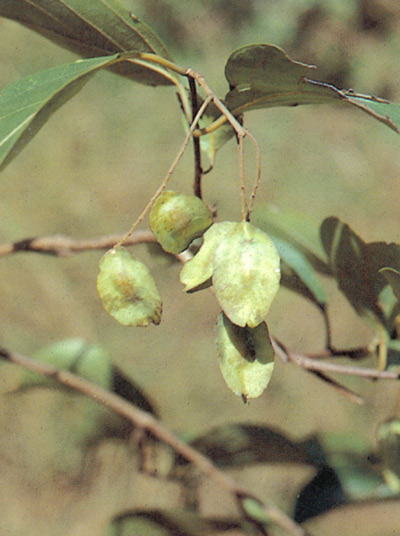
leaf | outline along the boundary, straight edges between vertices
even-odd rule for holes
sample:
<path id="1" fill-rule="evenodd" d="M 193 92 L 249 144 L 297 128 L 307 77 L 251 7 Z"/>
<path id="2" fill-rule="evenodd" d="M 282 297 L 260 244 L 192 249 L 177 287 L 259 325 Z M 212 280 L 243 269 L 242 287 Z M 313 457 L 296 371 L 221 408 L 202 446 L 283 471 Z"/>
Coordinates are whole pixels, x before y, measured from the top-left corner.
<path id="1" fill-rule="evenodd" d="M 320 229 L 322 242 L 329 259 L 329 264 L 340 289 L 359 314 L 369 316 L 372 312 L 378 319 L 382 318 L 382 311 L 379 304 L 379 297 L 382 290 L 387 285 L 387 281 L 380 271 L 383 268 L 392 267 L 396 270 L 400 268 L 400 246 L 396 244 L 387 244 L 383 242 L 365 243 L 352 231 L 350 227 L 333 216 L 324 220 Z"/>
<path id="2" fill-rule="evenodd" d="M 279 255 L 271 239 L 263 232 L 247 222 L 241 222 L 225 235 L 216 249 L 213 263 L 214 267 L 212 278 L 214 290 L 218 301 L 222 309 L 232 322 L 240 326 L 256 327 L 265 319 L 274 298 L 279 288 L 280 276 L 280 260 Z"/>
<path id="3" fill-rule="evenodd" d="M 284 277 L 285 270 L 282 265 L 282 278 L 281 282 L 284 286 L 286 281 L 289 288 L 296 291 L 310 299 L 323 309 L 327 302 L 327 296 L 325 290 L 317 276 L 316 272 L 311 264 L 307 259 L 305 255 L 294 246 L 288 242 L 279 238 L 271 236 L 274 243 L 283 262 L 297 277 Z"/>
<path id="4" fill-rule="evenodd" d="M 169 54 L 153 31 L 134 16 L 117 0 L 0 0 L 0 15 L 16 21 L 24 25 L 56 43 L 86 58 L 111 55 L 123 52 L 130 52 L 153 53 L 170 60 Z M 168 85 L 172 82 L 162 74 L 165 70 L 160 66 L 157 71 L 150 70 L 148 66 L 139 65 L 128 60 L 111 67 L 114 72 L 139 82 L 152 85 Z"/>
<path id="5" fill-rule="evenodd" d="M 309 263 L 319 272 L 326 274 L 331 274 L 330 269 L 327 263 L 327 257 L 322 245 L 319 233 L 319 223 L 315 221 L 307 215 L 286 210 L 281 210 L 274 206 L 268 205 L 255 209 L 252 214 L 252 223 L 271 236 L 272 239 L 277 238 L 285 241 L 291 244 L 306 257 Z"/>
<path id="6" fill-rule="evenodd" d="M 301 104 L 324 104 L 336 101 L 343 102 L 357 107 L 388 126 L 399 133 L 398 126 L 399 106 L 377 98 L 340 90 L 332 85 L 310 79 L 314 67 L 291 59 L 283 50 L 276 46 L 265 44 L 258 44 L 243 47 L 233 52 L 228 59 L 225 68 L 225 75 L 230 86 L 230 90 L 225 97 L 226 104 L 234 114 L 241 114 L 246 111 L 277 106 L 295 106 Z"/>
<path id="7" fill-rule="evenodd" d="M 322 466 L 315 476 L 301 491 L 297 498 L 294 515 L 294 520 L 298 523 L 302 523 L 307 519 L 314 517 L 322 513 L 338 506 L 346 502 L 346 497 L 338 476 L 334 470 L 328 466 Z"/>
<path id="8" fill-rule="evenodd" d="M 185 286 L 185 292 L 194 291 L 201 287 L 205 282 L 211 278 L 214 267 L 213 265 L 215 252 L 223 237 L 230 231 L 235 228 L 237 224 L 233 222 L 222 222 L 213 224 L 203 235 L 203 243 L 197 254 L 185 264 L 181 271 L 180 280 Z"/>
<path id="9" fill-rule="evenodd" d="M 112 363 L 108 354 L 101 347 L 78 338 L 71 338 L 58 341 L 45 347 L 33 354 L 33 358 L 42 363 L 50 365 L 60 370 L 66 370 L 74 373 L 89 381 L 95 383 L 105 389 L 110 389 L 112 385 Z M 21 380 L 20 389 L 37 385 L 62 388 L 61 384 L 55 380 L 38 373 L 25 370 Z"/>
<path id="10" fill-rule="evenodd" d="M 161 320 L 162 302 L 155 283 L 147 267 L 140 260 L 133 258 L 125 248 L 110 249 L 102 258 L 100 262 L 100 270 L 97 280 L 97 287 L 98 293 L 107 312 L 124 326 L 132 326 L 147 327 L 150 323 L 159 324 Z"/>
<path id="11" fill-rule="evenodd" d="M 266 426 L 261 425 L 239 424 L 225 424 L 212 429 L 190 441 L 190 445 L 207 456 L 220 467 L 242 467 L 249 464 L 264 463 L 272 464 L 291 463 L 314 465 L 315 461 L 309 454 L 307 448 L 290 440 L 284 435 Z M 180 465 L 187 465 L 187 461 L 181 457 L 176 462 Z"/>
<path id="12" fill-rule="evenodd" d="M 99 69 L 111 64 L 118 60 L 118 54 L 110 57 L 81 60 L 31 75 L 8 86 L 0 94 L 0 170 L 4 168 L 24 147 L 34 136 L 57 109 L 79 92 L 88 81 Z"/>
<path id="13" fill-rule="evenodd" d="M 263 323 L 254 328 L 240 327 L 232 323 L 225 314 L 221 313 L 218 318 L 216 340 L 217 350 L 220 368 L 227 385 L 237 396 L 241 396 L 245 402 L 249 398 L 255 398 L 261 395 L 269 383 L 274 367 L 274 351 L 270 340 L 267 325 Z"/>

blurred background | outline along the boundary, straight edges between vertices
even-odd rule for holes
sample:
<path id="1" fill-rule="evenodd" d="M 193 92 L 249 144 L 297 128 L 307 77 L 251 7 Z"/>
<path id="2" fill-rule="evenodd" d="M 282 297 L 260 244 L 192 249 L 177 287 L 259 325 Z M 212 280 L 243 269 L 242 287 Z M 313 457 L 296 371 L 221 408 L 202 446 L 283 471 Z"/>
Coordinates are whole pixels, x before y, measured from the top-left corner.
<path id="1" fill-rule="evenodd" d="M 127 376 L 138 383 L 156 407 L 163 423 L 178 433 L 199 434 L 224 423 L 250 423 L 268 425 L 294 439 L 352 434 L 360 443 L 354 449 L 374 450 L 376 424 L 394 413 L 399 390 L 395 384 L 380 385 L 347 378 L 343 381 L 367 400 L 360 408 L 309 374 L 277 361 L 272 381 L 264 395 L 246 406 L 228 390 L 219 371 L 214 344 L 214 328 L 218 307 L 210 291 L 184 296 L 179 279 L 180 264 L 142 245 L 131 250 L 150 267 L 164 300 L 162 325 L 145 329 L 123 328 L 107 315 L 96 293 L 96 279 L 101 252 L 89 252 L 62 259 L 26 253 L 0 258 L 0 346 L 28 355 L 61 338 L 80 337 L 103 347 Z M 144 87 L 104 71 L 89 82 L 81 92 L 56 113 L 24 151 L 3 171 L 0 183 L 0 241 L 6 242 L 59 233 L 81 238 L 126 232 L 164 177 L 185 135 L 174 89 Z M 215 92 L 223 97 L 228 88 L 223 73 L 226 60 L 233 50 L 249 43 L 278 44 L 295 60 L 316 65 L 315 79 L 400 102 L 400 4 L 395 0 L 249 0 L 245 2 L 222 0 L 183 2 L 176 0 L 123 0 L 126 5 L 161 37 L 177 63 L 201 72 Z M 350 225 L 366 241 L 400 242 L 399 185 L 399 140 L 395 133 L 360 112 L 338 106 L 301 106 L 253 112 L 246 115 L 244 124 L 258 140 L 262 153 L 262 180 L 256 205 L 271 204 L 279 209 L 299 212 L 318 226 L 325 217 L 335 215 Z M 176 489 L 164 491 L 156 481 L 141 482 L 125 448 L 104 443 L 89 463 L 100 466 L 92 479 L 76 478 L 86 457 L 76 452 L 73 460 L 49 429 L 49 394 L 18 399 L 8 397 L 16 372 L 3 366 L 0 453 L 3 484 L 9 491 L 0 501 L 0 534 L 55 534 L 102 534 L 105 517 L 131 505 L 178 502 Z M 0 88 L 32 73 L 75 60 L 75 56 L 16 23 L 1 18 Z M 323 321 L 315 307 L 282 288 L 269 314 L 270 333 L 299 352 L 319 352 L 324 346 Z M 231 140 L 218 154 L 214 170 L 204 178 L 204 201 L 217 205 L 219 220 L 238 220 L 241 214 L 236 143 Z M 310 476 L 304 469 L 297 473 L 269 467 L 261 480 L 258 470 L 234 474 L 239 479 L 290 511 L 298 484 Z M 340 347 L 367 345 L 373 335 L 327 279 L 334 343 Z M 193 177 L 193 154 L 189 149 L 170 182 L 170 188 L 191 192 Z M 254 174 L 254 154 L 250 145 L 246 146 L 246 166 L 250 182 Z M 203 507 L 218 510 L 218 500 Z M 222 497 L 220 511 L 226 506 Z"/>

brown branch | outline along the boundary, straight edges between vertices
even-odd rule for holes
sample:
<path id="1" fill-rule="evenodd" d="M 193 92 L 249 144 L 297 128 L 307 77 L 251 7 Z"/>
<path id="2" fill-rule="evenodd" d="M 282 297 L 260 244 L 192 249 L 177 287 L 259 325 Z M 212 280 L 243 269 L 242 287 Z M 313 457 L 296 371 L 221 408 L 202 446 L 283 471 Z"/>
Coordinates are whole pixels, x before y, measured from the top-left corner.
<path id="1" fill-rule="evenodd" d="M 285 362 L 291 362 L 303 369 L 310 371 L 325 373 L 331 373 L 355 376 L 374 380 L 378 379 L 391 380 L 400 380 L 400 372 L 391 371 L 351 366 L 345 365 L 341 365 L 317 359 L 317 356 L 311 357 L 298 353 L 288 349 L 280 342 L 274 340 L 273 344 L 276 354 Z M 320 357 L 326 358 L 334 354 L 324 354 Z M 368 349 L 363 349 L 367 356 Z M 344 352 L 339 355 L 346 355 Z M 360 354 L 361 349 L 357 350 Z"/>
<path id="2" fill-rule="evenodd" d="M 19 252 L 32 252 L 57 256 L 66 256 L 90 250 L 94 250 L 107 249 L 113 247 L 124 235 L 116 235 L 109 235 L 91 239 L 76 239 L 63 235 L 46 236 L 26 239 L 19 241 L 10 243 L 0 244 L 0 257 Z M 142 243 L 147 243 L 158 242 L 150 230 L 143 231 L 136 231 L 130 238 L 125 241 L 125 245 L 132 245 Z"/>
<path id="3" fill-rule="evenodd" d="M 201 161 L 201 156 L 200 139 L 197 137 L 193 137 L 194 159 L 194 169 L 195 167 L 194 176 L 194 195 L 202 199 L 202 179 L 203 171 Z M 197 93 L 196 83 L 195 79 L 189 76 L 188 78 L 190 91 L 190 96 L 192 111 L 192 121 L 194 121 L 199 109 Z"/>
<path id="4" fill-rule="evenodd" d="M 53 379 L 65 386 L 86 395 L 111 409 L 129 421 L 135 426 L 142 429 L 169 446 L 177 453 L 196 466 L 200 472 L 218 484 L 235 497 L 241 510 L 244 499 L 253 499 L 261 505 L 270 521 L 283 529 L 292 536 L 307 536 L 307 532 L 283 512 L 271 504 L 265 504 L 252 494 L 238 484 L 229 476 L 213 464 L 211 460 L 181 440 L 168 429 L 161 424 L 153 415 L 140 409 L 116 394 L 108 391 L 68 371 L 64 371 L 19 354 L 0 349 L 0 358 Z"/>

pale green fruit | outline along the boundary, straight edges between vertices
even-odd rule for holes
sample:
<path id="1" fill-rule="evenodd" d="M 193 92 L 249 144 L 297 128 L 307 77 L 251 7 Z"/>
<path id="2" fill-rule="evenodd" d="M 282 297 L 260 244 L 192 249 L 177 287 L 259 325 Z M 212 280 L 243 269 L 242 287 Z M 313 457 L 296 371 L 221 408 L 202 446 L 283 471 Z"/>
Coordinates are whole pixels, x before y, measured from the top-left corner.
<path id="1" fill-rule="evenodd" d="M 213 286 L 219 303 L 224 312 L 232 322 L 240 326 L 256 327 L 265 319 L 274 298 L 279 288 L 280 280 L 280 258 L 274 243 L 265 233 L 247 222 L 241 222 L 225 235 L 215 251 L 213 265 Z"/>
<path id="2" fill-rule="evenodd" d="M 249 398 L 255 398 L 261 395 L 269 383 L 274 367 L 274 351 L 270 340 L 267 326 L 264 322 L 255 328 L 240 327 L 232 323 L 222 312 L 218 317 L 216 339 L 217 350 L 220 368 L 226 383 L 231 390 L 245 401 Z"/>
<path id="3" fill-rule="evenodd" d="M 378 429 L 377 435 L 378 443 L 378 450 L 382 463 L 382 472 L 388 486 L 394 493 L 400 493 L 400 419 L 391 419 L 391 420 L 381 423 Z"/>
<path id="4" fill-rule="evenodd" d="M 181 271 L 180 278 L 181 282 L 185 285 L 185 292 L 195 289 L 210 279 L 213 273 L 213 267 L 214 255 L 216 250 L 224 236 L 238 224 L 232 222 L 214 223 L 204 234 L 203 239 L 203 243 L 197 254 L 185 264 Z"/>
<path id="5" fill-rule="evenodd" d="M 195 238 L 202 236 L 205 231 L 212 225 L 212 214 L 206 205 L 202 200 L 195 196 L 172 191 L 166 191 L 159 196 L 154 204 L 150 213 L 150 227 L 158 242 L 166 252 L 177 254 L 185 250 Z"/>
<path id="6" fill-rule="evenodd" d="M 102 258 L 99 265 L 100 270 L 97 280 L 97 291 L 107 312 L 119 322 L 125 326 L 132 326 L 147 327 L 150 323 L 159 324 L 161 320 L 162 305 L 161 298 L 153 278 L 145 265 L 139 260 L 131 256 L 125 248 L 110 249 Z"/>

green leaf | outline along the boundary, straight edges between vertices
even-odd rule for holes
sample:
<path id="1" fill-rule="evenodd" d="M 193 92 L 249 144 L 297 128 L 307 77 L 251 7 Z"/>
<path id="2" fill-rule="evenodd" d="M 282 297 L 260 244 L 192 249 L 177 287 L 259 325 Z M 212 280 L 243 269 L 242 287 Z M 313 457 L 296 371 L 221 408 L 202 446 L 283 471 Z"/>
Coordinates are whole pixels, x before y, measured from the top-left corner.
<path id="1" fill-rule="evenodd" d="M 351 96 L 351 93 L 347 93 L 349 102 L 390 127 L 399 133 L 400 125 L 400 104 L 394 103 L 373 97 L 355 96 Z"/>
<path id="2" fill-rule="evenodd" d="M 134 16 L 117 0 L 0 0 L 0 15 L 16 21 L 39 33 L 45 37 L 85 58 L 112 55 L 123 52 L 130 52 L 153 53 L 170 60 L 169 54 L 153 31 Z M 148 66 L 139 65 L 128 60 L 116 65 L 112 66 L 112 70 L 119 74 L 145 84 L 156 85 L 164 85 L 172 83 L 162 72 L 166 72 L 162 67 L 158 67 L 158 72 L 150 70 Z"/>
<path id="3" fill-rule="evenodd" d="M 34 136 L 55 111 L 80 91 L 87 82 L 99 69 L 112 64 L 120 57 L 115 55 L 111 57 L 80 60 L 31 75 L 8 86 L 0 94 L 0 170 L 4 168 L 23 148 Z"/>
<path id="4" fill-rule="evenodd" d="M 101 347 L 78 338 L 72 338 L 58 341 L 45 347 L 33 354 L 33 358 L 42 363 L 53 366 L 60 370 L 66 370 L 74 373 L 89 381 L 95 383 L 105 389 L 110 389 L 112 385 L 112 363 L 108 353 L 104 351 Z M 39 385 L 43 386 L 60 387 L 60 383 L 50 378 L 35 372 L 28 371 L 24 371 L 21 380 L 20 388 L 24 388 Z"/>
<path id="5" fill-rule="evenodd" d="M 321 226 L 321 237 L 324 248 L 328 256 L 331 269 L 340 289 L 358 313 L 371 317 L 370 313 L 381 320 L 382 312 L 379 303 L 380 293 L 388 283 L 380 269 L 390 267 L 396 270 L 400 269 L 400 246 L 396 244 L 387 244 L 383 242 L 366 243 L 352 231 L 350 227 L 333 216 L 324 220 Z"/>
<path id="6" fill-rule="evenodd" d="M 395 105 L 377 98 L 340 90 L 332 85 L 310 79 L 314 67 L 291 59 L 283 50 L 276 46 L 265 44 L 258 44 L 243 47 L 233 52 L 228 59 L 225 68 L 225 75 L 230 86 L 230 90 L 225 97 L 225 101 L 230 110 L 235 114 L 240 114 L 249 110 L 279 106 L 295 106 L 301 104 L 322 104 L 331 103 L 335 101 L 342 102 L 355 106 L 399 133 L 398 127 L 399 105 Z"/>
<path id="7" fill-rule="evenodd" d="M 216 340 L 217 350 L 220 368 L 226 383 L 231 390 L 245 401 L 249 398 L 255 398 L 261 395 L 268 385 L 274 368 L 274 351 L 270 340 L 267 325 L 263 323 L 254 328 L 240 327 L 232 323 L 225 314 L 221 313 L 218 318 Z"/>
<path id="8" fill-rule="evenodd" d="M 319 307 L 324 308 L 327 302 L 327 296 L 324 288 L 313 267 L 305 255 L 294 246 L 288 242 L 284 240 L 270 235 L 284 264 L 297 276 L 298 283 L 294 277 L 286 277 L 289 288 L 296 291 L 315 302 Z M 282 266 L 282 284 L 285 285 L 285 279 L 284 274 L 288 272 Z"/>
<path id="9" fill-rule="evenodd" d="M 196 290 L 208 280 L 210 279 L 213 273 L 214 265 L 214 257 L 216 249 L 228 232 L 234 229 L 237 224 L 233 222 L 223 222 L 214 224 L 203 234 L 203 243 L 197 254 L 185 264 L 181 271 L 180 278 L 181 282 L 185 285 L 185 291 L 187 292 Z"/>
<path id="10" fill-rule="evenodd" d="M 212 277 L 213 285 L 217 299 L 222 309 L 232 322 L 240 326 L 256 327 L 265 319 L 274 298 L 279 288 L 280 276 L 280 258 L 275 246 L 271 239 L 262 231 L 247 222 L 240 222 L 223 237 L 215 252 L 213 264 L 214 268 Z"/>
<path id="11" fill-rule="evenodd" d="M 319 222 L 315 221 L 307 215 L 285 210 L 281 210 L 274 206 L 267 205 L 255 209 L 252 214 L 252 223 L 271 236 L 272 239 L 276 238 L 281 239 L 291 244 L 306 257 L 310 264 L 319 272 L 326 274 L 331 274 L 330 269 L 327 263 L 327 257 L 322 245 L 319 233 Z"/>
<path id="12" fill-rule="evenodd" d="M 162 305 L 160 296 L 155 283 L 148 269 L 141 261 L 132 257 L 128 251 L 123 248 L 109 250 L 102 258 L 100 262 L 100 269 L 97 281 L 97 287 L 98 293 L 107 312 L 124 326 L 132 326 L 147 327 L 150 323 L 159 324 L 161 320 Z"/>

